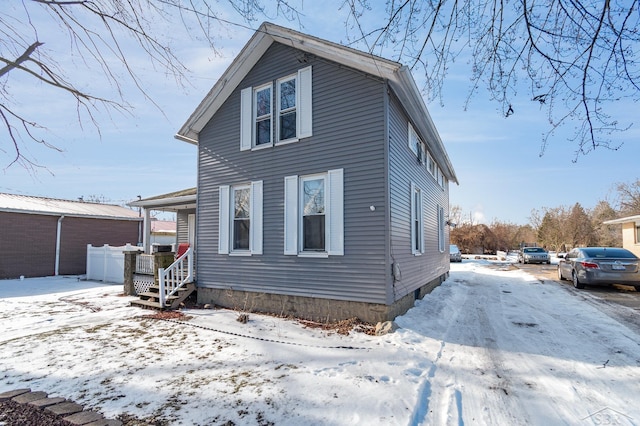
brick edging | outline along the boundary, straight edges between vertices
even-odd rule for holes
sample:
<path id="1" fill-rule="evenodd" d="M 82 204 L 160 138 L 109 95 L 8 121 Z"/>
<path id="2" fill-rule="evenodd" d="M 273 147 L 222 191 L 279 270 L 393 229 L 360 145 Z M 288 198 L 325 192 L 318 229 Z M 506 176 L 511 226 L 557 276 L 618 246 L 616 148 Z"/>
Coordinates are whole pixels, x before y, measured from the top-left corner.
<path id="1" fill-rule="evenodd" d="M 39 409 L 45 410 L 75 425 L 98 426 L 122 426 L 122 421 L 111 419 L 105 419 L 102 414 L 91 410 L 84 410 L 83 406 L 74 402 L 59 397 L 49 398 L 45 392 L 39 391 L 33 391 L 28 388 L 23 388 L 0 393 L 0 403 L 9 400 L 21 404 L 28 404 Z"/>

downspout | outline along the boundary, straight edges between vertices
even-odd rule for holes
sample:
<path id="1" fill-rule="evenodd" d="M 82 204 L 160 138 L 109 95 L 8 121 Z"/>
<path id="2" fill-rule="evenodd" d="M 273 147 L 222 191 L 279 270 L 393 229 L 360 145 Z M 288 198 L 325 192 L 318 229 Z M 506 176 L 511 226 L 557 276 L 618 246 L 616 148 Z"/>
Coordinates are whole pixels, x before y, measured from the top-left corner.
<path id="1" fill-rule="evenodd" d="M 55 261 L 55 276 L 59 276 L 60 249 L 61 239 L 61 234 L 62 222 L 65 217 L 64 215 L 61 215 L 57 222 L 56 248 Z"/>

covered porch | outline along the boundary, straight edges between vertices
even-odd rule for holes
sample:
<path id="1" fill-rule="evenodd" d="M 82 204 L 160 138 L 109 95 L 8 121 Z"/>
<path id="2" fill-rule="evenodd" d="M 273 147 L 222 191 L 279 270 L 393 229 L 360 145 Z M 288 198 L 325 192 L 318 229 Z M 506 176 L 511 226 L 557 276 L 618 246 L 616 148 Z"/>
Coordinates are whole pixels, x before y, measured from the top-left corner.
<path id="1" fill-rule="evenodd" d="M 141 198 L 127 204 L 131 207 L 135 207 L 140 209 L 143 220 L 141 233 L 142 237 L 142 246 L 146 254 L 152 254 L 151 236 L 152 224 L 153 220 L 152 215 L 152 211 L 171 212 L 176 213 L 176 238 L 174 242 L 176 251 L 179 243 L 188 243 L 191 247 L 195 249 L 196 239 L 196 210 L 197 188 L 190 188 L 183 190 L 155 196 L 147 198 Z"/>
<path id="2" fill-rule="evenodd" d="M 141 232 L 143 253 L 131 253 L 130 267 L 131 287 L 141 299 L 131 304 L 160 309 L 173 309 L 191 293 L 195 290 L 195 270 L 194 266 L 196 245 L 196 201 L 197 195 L 196 188 L 187 189 L 128 202 L 129 206 L 139 208 L 143 219 Z M 152 245 L 152 237 L 153 211 L 176 213 L 176 227 L 175 238 L 170 245 Z"/>

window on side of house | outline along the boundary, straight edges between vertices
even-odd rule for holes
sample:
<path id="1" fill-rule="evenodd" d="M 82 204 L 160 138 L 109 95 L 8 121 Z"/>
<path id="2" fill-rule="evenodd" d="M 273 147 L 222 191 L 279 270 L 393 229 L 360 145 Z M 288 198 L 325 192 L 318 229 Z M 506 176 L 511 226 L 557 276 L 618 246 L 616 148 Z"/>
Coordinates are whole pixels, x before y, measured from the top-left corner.
<path id="1" fill-rule="evenodd" d="M 635 226 L 635 242 L 636 244 L 640 244 L 640 223 L 636 223 Z"/>
<path id="2" fill-rule="evenodd" d="M 438 235 L 438 248 L 441 253 L 443 253 L 445 249 L 445 226 L 444 207 L 437 205 L 437 213 Z"/>
<path id="3" fill-rule="evenodd" d="M 289 176 L 285 178 L 285 219 L 284 254 L 314 257 L 324 257 L 344 254 L 344 222 L 343 169 L 336 169 L 324 173 L 305 176 Z"/>
<path id="4" fill-rule="evenodd" d="M 409 121 L 408 126 L 408 146 L 411 151 L 418 157 L 420 156 L 420 147 L 421 143 L 419 138 L 413 127 Z"/>
<path id="5" fill-rule="evenodd" d="M 423 226 L 422 199 L 422 191 L 416 185 L 412 183 L 411 186 L 411 236 L 412 252 L 415 256 L 424 253 L 424 230 Z"/>
<path id="6" fill-rule="evenodd" d="M 218 254 L 251 255 L 262 254 L 263 225 L 262 212 L 263 199 L 262 181 L 256 181 L 251 183 L 231 186 L 225 185 L 219 187 L 219 241 Z"/>

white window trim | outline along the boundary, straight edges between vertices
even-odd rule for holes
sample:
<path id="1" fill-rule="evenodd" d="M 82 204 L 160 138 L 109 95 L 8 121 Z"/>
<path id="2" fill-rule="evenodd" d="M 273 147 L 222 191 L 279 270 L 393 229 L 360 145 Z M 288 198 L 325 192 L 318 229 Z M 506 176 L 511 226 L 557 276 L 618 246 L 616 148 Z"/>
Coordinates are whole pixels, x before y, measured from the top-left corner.
<path id="1" fill-rule="evenodd" d="M 273 83 L 268 83 L 263 85 L 255 87 L 253 90 L 252 103 L 252 150 L 272 147 L 274 143 L 274 107 L 273 103 L 274 99 Z M 257 137 L 256 126 L 258 121 L 257 110 L 257 94 L 261 91 L 269 88 L 270 92 L 269 114 L 270 130 L 270 142 L 258 145 L 256 142 Z"/>
<path id="2" fill-rule="evenodd" d="M 244 256 L 261 255 L 263 252 L 263 181 L 254 181 L 249 184 L 235 185 L 231 186 L 222 184 L 219 188 L 219 216 L 218 225 L 219 229 L 218 248 L 218 254 L 223 254 L 231 256 Z M 232 242 L 233 235 L 234 199 L 233 201 L 234 189 L 250 187 L 250 223 L 249 250 L 234 250 Z"/>
<path id="3" fill-rule="evenodd" d="M 300 141 L 299 140 L 299 119 L 298 117 L 299 113 L 298 109 L 299 95 L 300 88 L 299 87 L 299 79 L 297 74 L 296 74 L 278 79 L 276 83 L 276 140 L 275 145 L 283 145 Z M 281 140 L 279 139 L 280 133 L 280 117 L 282 113 L 280 102 L 281 102 L 281 84 L 294 79 L 296 88 L 295 93 L 295 100 L 296 104 L 294 108 L 290 108 L 287 112 L 295 111 L 296 115 L 296 136 L 292 138 Z"/>
<path id="4" fill-rule="evenodd" d="M 410 122 L 408 122 L 408 146 L 410 150 L 417 158 L 418 154 L 418 146 L 417 141 L 419 141 L 420 140 L 415 130 Z"/>
<path id="5" fill-rule="evenodd" d="M 444 206 L 437 205 L 437 213 L 438 235 L 438 249 L 440 253 L 444 253 L 445 249 L 445 232 L 444 226 L 445 228 L 444 211 Z"/>
<path id="6" fill-rule="evenodd" d="M 411 191 L 410 195 L 411 199 L 410 206 L 411 210 L 410 217 L 411 252 L 416 256 L 421 256 L 424 252 L 424 231 L 423 208 L 424 203 L 422 190 L 418 186 L 411 182 Z M 419 224 L 419 241 L 418 239 L 419 248 L 416 248 L 415 244 L 416 240 L 415 229 L 414 225 L 417 220 Z M 416 196 L 415 198 L 416 191 L 419 195 L 418 199 L 419 205 L 417 210 L 416 208 L 415 202 Z M 415 218 L 416 210 L 418 211 L 419 217 Z"/>
<path id="7" fill-rule="evenodd" d="M 344 256 L 344 169 L 334 169 L 322 174 L 306 175 L 301 177 L 296 175 L 284 177 L 285 188 L 284 241 L 284 254 L 306 257 L 326 258 L 330 256 Z M 325 251 L 302 251 L 302 222 L 301 185 L 304 180 L 310 179 L 323 177 L 325 185 Z"/>
<path id="8" fill-rule="evenodd" d="M 240 115 L 240 151 L 252 151 L 297 142 L 302 139 L 311 137 L 313 133 L 312 76 L 312 65 L 301 69 L 295 74 L 276 80 L 276 88 L 274 92 L 273 82 L 254 87 L 247 87 L 241 90 Z M 279 142 L 279 106 L 280 102 L 279 95 L 279 83 L 292 78 L 296 78 L 296 137 Z M 256 122 L 256 92 L 266 88 L 271 86 L 271 142 L 256 146 L 255 142 L 256 136 L 255 128 Z"/>

